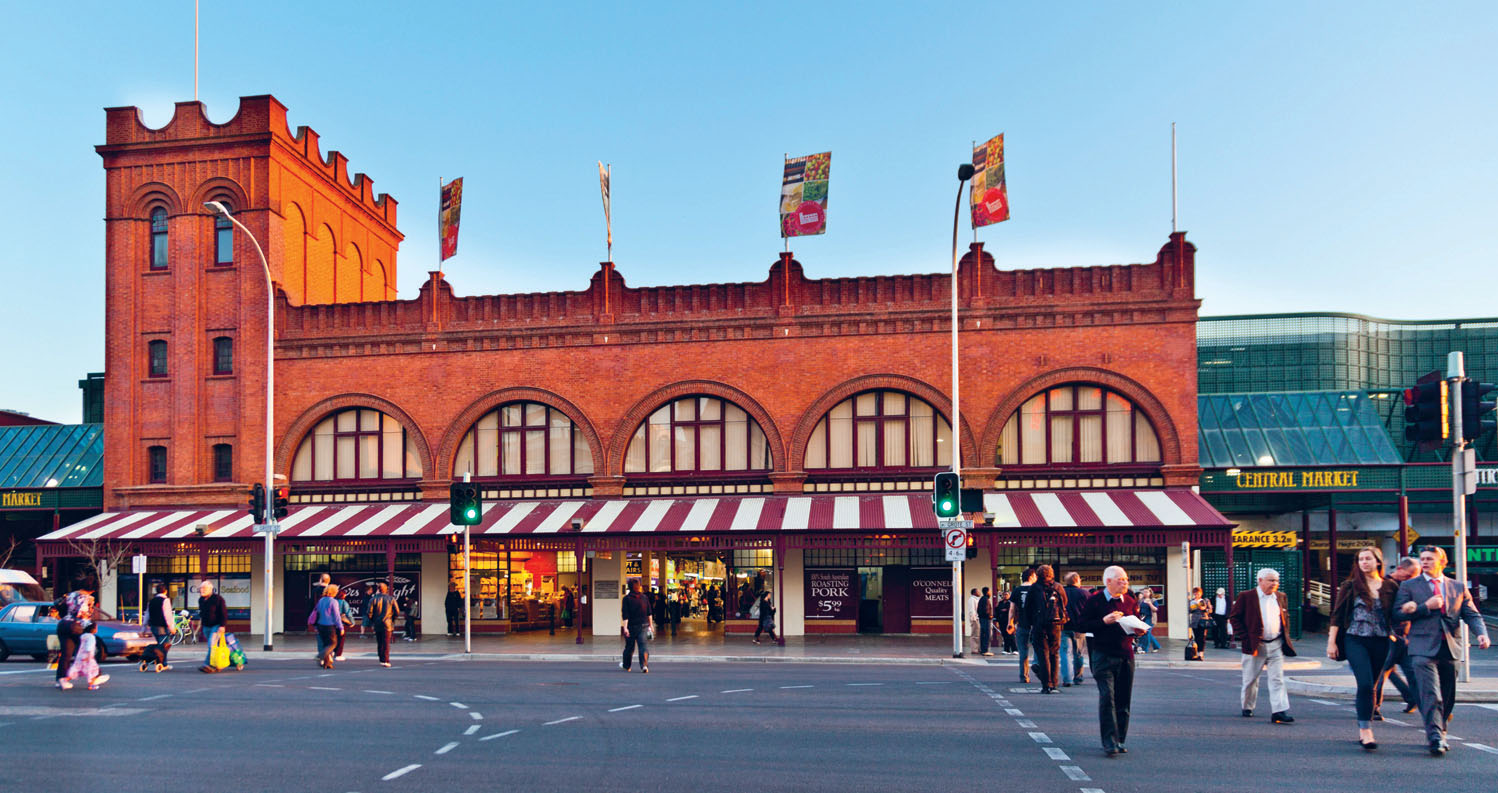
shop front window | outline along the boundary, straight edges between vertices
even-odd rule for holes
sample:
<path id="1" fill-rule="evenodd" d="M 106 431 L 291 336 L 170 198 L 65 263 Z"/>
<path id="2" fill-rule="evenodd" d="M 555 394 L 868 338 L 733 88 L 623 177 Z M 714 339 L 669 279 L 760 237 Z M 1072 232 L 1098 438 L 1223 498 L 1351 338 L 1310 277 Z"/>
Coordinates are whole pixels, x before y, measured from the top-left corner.
<path id="1" fill-rule="evenodd" d="M 758 603 L 766 592 L 773 593 L 775 581 L 773 551 L 769 549 L 735 549 L 733 553 L 730 573 L 732 590 L 727 606 L 736 618 L 753 619 L 758 617 Z"/>
<path id="2" fill-rule="evenodd" d="M 458 592 L 469 599 L 472 620 L 476 622 L 506 622 L 508 631 L 518 632 L 567 628 L 572 620 L 585 612 L 578 597 L 579 581 L 586 578 L 586 565 L 581 577 L 578 572 L 574 552 L 567 551 L 525 550 L 506 549 L 490 544 L 487 549 L 471 551 L 471 569 L 465 570 L 463 553 L 460 546 L 449 550 L 449 583 L 456 586 Z"/>
<path id="3" fill-rule="evenodd" d="M 250 587 L 252 560 L 249 554 L 211 554 L 206 557 L 207 573 L 202 572 L 199 556 L 194 552 L 182 555 L 164 556 L 148 556 L 143 585 L 147 604 L 154 596 L 154 586 L 158 583 L 165 585 L 172 609 L 197 614 L 200 584 L 205 580 L 214 585 L 215 591 L 225 599 L 230 621 L 249 620 L 252 602 Z M 138 575 L 122 573 L 118 576 L 116 613 L 122 620 L 135 621 L 139 616 Z"/>

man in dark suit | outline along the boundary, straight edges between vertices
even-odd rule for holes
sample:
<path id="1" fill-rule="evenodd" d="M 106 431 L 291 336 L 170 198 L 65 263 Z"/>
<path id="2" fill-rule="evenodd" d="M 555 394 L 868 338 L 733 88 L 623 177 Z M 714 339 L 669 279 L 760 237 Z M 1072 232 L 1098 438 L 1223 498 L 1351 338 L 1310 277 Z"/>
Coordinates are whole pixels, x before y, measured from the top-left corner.
<path id="1" fill-rule="evenodd" d="M 1099 692 L 1099 720 L 1103 750 L 1110 757 L 1128 751 L 1125 745 L 1128 730 L 1135 665 L 1134 658 L 1134 637 L 1143 634 L 1143 629 L 1127 630 L 1118 622 L 1126 616 L 1137 616 L 1137 602 L 1128 590 L 1128 576 L 1120 566 L 1110 566 L 1104 572 L 1104 588 L 1086 598 L 1075 619 L 1066 626 L 1075 632 L 1092 634 L 1087 644 L 1093 676 Z"/>
<path id="2" fill-rule="evenodd" d="M 1261 675 L 1267 667 L 1272 711 L 1271 723 L 1288 724 L 1295 722 L 1288 712 L 1289 700 L 1283 669 L 1284 658 L 1297 655 L 1289 639 L 1288 603 L 1285 594 L 1279 591 L 1279 574 L 1270 567 L 1258 571 L 1257 586 L 1238 595 L 1229 614 L 1229 621 L 1242 648 L 1242 716 L 1251 718 L 1257 700 Z"/>
<path id="3" fill-rule="evenodd" d="M 1449 749 L 1446 738 L 1446 728 L 1455 698 L 1456 674 L 1455 662 L 1462 657 L 1460 624 L 1464 621 L 1477 637 L 1480 648 L 1489 649 L 1490 642 L 1485 625 L 1465 585 L 1442 576 L 1447 560 L 1444 550 L 1429 545 L 1420 551 L 1421 574 L 1401 583 L 1394 602 L 1393 620 L 1409 623 L 1408 650 L 1417 679 L 1420 706 L 1430 753 L 1434 756 L 1443 756 Z"/>

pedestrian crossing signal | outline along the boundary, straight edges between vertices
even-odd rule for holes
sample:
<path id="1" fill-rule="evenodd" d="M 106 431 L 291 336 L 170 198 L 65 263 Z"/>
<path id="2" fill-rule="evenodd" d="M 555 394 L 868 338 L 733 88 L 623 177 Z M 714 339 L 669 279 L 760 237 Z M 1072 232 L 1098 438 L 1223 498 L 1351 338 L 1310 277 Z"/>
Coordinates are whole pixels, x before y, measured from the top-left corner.
<path id="1" fill-rule="evenodd" d="M 465 482 L 457 482 L 450 485 L 450 524 L 458 526 L 471 526 L 479 524 L 482 514 L 481 490 L 477 484 Z"/>
<path id="2" fill-rule="evenodd" d="M 282 485 L 272 488 L 272 494 L 271 511 L 276 521 L 278 521 L 289 514 L 289 486 Z"/>

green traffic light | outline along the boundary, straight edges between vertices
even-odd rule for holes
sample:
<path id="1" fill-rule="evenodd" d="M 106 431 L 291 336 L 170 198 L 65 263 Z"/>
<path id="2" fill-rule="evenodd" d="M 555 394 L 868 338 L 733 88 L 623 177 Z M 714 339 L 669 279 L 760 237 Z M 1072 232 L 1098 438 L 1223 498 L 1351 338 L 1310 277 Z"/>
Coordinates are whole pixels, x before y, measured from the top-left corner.
<path id="1" fill-rule="evenodd" d="M 477 516 L 477 511 L 471 508 L 468 508 L 465 513 L 466 517 L 471 520 L 475 519 Z"/>
<path id="2" fill-rule="evenodd" d="M 948 512 L 952 509 L 952 501 L 942 501 L 941 504 L 941 510 L 943 513 Z"/>

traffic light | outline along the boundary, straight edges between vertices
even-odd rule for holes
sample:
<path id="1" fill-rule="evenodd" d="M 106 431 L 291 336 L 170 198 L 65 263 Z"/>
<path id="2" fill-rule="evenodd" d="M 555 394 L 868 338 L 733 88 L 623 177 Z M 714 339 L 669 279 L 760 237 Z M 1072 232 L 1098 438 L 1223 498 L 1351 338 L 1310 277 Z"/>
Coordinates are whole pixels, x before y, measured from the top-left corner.
<path id="1" fill-rule="evenodd" d="M 266 515 L 266 492 L 263 484 L 255 483 L 251 489 L 248 504 L 248 511 L 254 524 L 264 524 Z"/>
<path id="2" fill-rule="evenodd" d="M 1498 388 L 1498 384 L 1482 383 L 1469 378 L 1462 382 L 1461 387 L 1463 436 L 1466 441 L 1475 441 L 1484 433 L 1493 430 L 1498 423 L 1490 414 L 1498 405 L 1498 401 L 1483 399 Z"/>
<path id="3" fill-rule="evenodd" d="M 960 481 L 958 475 L 954 472 L 942 472 L 936 474 L 934 482 L 933 503 L 934 512 L 938 518 L 952 518 L 960 515 Z"/>
<path id="4" fill-rule="evenodd" d="M 282 485 L 272 488 L 271 513 L 277 521 L 288 516 L 289 510 L 289 486 Z"/>
<path id="5" fill-rule="evenodd" d="M 969 561 L 977 557 L 978 550 L 974 543 L 974 536 L 970 531 L 967 535 L 966 557 Z"/>
<path id="6" fill-rule="evenodd" d="M 1450 437 L 1448 387 L 1446 380 L 1436 380 L 1432 382 L 1422 383 L 1404 390 L 1403 397 L 1405 404 L 1405 436 L 1408 441 L 1436 446 Z"/>
<path id="7" fill-rule="evenodd" d="M 450 487 L 450 524 L 460 526 L 470 526 L 479 524 L 482 514 L 482 500 L 479 485 L 467 482 L 453 482 Z"/>

